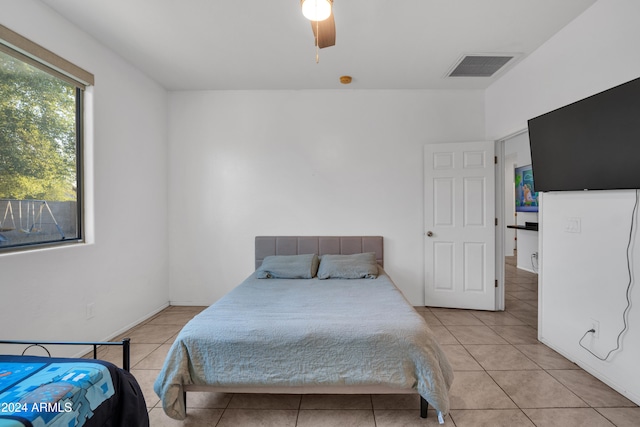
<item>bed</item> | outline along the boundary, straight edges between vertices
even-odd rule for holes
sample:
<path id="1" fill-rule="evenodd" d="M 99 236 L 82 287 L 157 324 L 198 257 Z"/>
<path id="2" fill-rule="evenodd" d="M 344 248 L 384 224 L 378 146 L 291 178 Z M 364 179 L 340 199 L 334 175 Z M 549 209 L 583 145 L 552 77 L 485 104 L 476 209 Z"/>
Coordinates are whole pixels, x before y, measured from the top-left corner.
<path id="1" fill-rule="evenodd" d="M 441 423 L 449 408 L 448 391 L 453 380 L 451 366 L 424 320 L 407 301 L 383 269 L 383 238 L 379 236 L 258 236 L 255 240 L 255 272 L 229 293 L 189 321 L 178 335 L 169 352 L 154 387 L 168 416 L 177 420 L 186 418 L 186 391 L 211 391 L 241 393 L 352 394 L 385 394 L 418 393 L 421 397 L 420 416 L 426 417 L 428 403 L 436 409 Z M 365 270 L 357 260 L 356 268 L 350 259 L 368 259 Z M 290 267 L 289 261 L 296 263 L 303 258 L 304 263 Z M 310 261 L 312 273 L 302 274 L 308 267 Z M 271 267 L 265 275 L 267 261 Z"/>
<path id="2" fill-rule="evenodd" d="M 0 427 L 107 427 L 126 426 L 149 427 L 149 419 L 143 394 L 136 380 L 129 372 L 130 360 L 130 345 L 129 338 L 119 342 L 77 342 L 11 341 L 1 340 L 0 344 L 15 344 L 28 346 L 21 355 L 0 355 Z M 84 358 L 52 358 L 45 345 L 92 345 L 94 359 Z M 111 363 L 96 359 L 97 347 L 118 345 L 123 347 L 123 369 Z M 47 357 L 25 355 L 26 350 L 34 346 L 46 350 Z"/>

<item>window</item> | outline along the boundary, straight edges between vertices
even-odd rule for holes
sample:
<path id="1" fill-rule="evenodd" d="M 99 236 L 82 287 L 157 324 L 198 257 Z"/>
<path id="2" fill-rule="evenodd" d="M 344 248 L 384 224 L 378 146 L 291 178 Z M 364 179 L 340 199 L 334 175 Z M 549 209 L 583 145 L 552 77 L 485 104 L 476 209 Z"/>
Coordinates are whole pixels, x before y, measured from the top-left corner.
<path id="1" fill-rule="evenodd" d="M 0 26 L 0 251 L 13 250 L 19 248 L 83 241 L 82 221 L 82 104 L 85 83 L 77 79 L 74 66 L 4 27 Z M 89 74 L 91 83 L 94 77 Z"/>

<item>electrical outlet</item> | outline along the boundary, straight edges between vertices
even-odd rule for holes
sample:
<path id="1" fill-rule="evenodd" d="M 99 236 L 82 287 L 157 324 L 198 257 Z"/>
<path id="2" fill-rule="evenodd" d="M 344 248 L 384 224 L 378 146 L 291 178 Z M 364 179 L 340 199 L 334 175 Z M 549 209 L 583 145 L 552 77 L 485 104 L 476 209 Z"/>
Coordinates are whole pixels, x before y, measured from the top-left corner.
<path id="1" fill-rule="evenodd" d="M 564 221 L 564 231 L 568 233 L 581 233 L 581 218 L 579 217 L 567 217 Z"/>
<path id="2" fill-rule="evenodd" d="M 594 329 L 595 331 L 596 332 L 592 333 L 593 338 L 598 339 L 599 339 L 600 325 L 599 321 L 594 319 L 591 319 L 591 329 Z"/>
<path id="3" fill-rule="evenodd" d="M 95 303 L 90 303 L 86 305 L 86 319 L 90 319 L 94 317 L 95 315 Z"/>

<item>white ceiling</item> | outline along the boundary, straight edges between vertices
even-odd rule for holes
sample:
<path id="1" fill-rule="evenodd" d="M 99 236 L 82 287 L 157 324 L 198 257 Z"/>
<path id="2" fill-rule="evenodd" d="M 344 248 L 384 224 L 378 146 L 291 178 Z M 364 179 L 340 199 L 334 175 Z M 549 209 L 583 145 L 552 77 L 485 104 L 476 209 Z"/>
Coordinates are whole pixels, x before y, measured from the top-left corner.
<path id="1" fill-rule="evenodd" d="M 215 89 L 334 89 L 344 87 L 339 82 L 339 76 L 348 74 L 354 77 L 350 89 L 485 89 L 498 77 L 500 72 L 490 78 L 444 77 L 462 55 L 515 53 L 521 55 L 507 67 L 527 56 L 596 1 L 589 0 L 334 0 L 334 10 L 337 33 L 335 46 L 320 50 L 319 64 L 315 60 L 315 47 L 310 23 L 301 14 L 299 0 L 41 0 L 126 59 L 166 88 L 172 90 Z"/>

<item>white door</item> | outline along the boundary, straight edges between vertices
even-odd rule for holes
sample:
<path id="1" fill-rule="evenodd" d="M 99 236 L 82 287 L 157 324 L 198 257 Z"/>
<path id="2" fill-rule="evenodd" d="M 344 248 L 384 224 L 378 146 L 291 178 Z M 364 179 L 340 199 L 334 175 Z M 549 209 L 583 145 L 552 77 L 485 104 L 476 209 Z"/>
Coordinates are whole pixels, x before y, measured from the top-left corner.
<path id="1" fill-rule="evenodd" d="M 489 310 L 495 310 L 495 190 L 494 141 L 436 144 L 425 146 L 424 159 L 425 275 L 425 306 Z"/>

